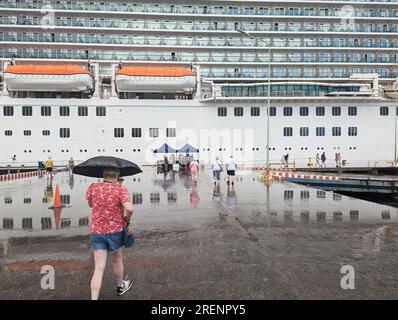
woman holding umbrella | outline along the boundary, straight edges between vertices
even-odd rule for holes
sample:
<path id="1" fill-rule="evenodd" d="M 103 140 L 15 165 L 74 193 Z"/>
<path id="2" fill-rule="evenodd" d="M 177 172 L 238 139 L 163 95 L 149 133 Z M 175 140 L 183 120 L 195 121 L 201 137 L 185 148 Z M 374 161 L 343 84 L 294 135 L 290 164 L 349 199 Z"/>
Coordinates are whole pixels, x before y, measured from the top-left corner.
<path id="1" fill-rule="evenodd" d="M 74 168 L 73 173 L 93 177 L 103 177 L 105 181 L 90 184 L 85 196 L 92 211 L 91 232 L 91 247 L 94 252 L 95 269 L 91 282 L 91 298 L 97 301 L 107 260 L 108 251 L 112 254 L 112 262 L 113 274 L 117 284 L 116 294 L 121 295 L 128 291 L 132 285 L 131 281 L 123 278 L 124 272 L 122 247 L 125 245 L 126 236 L 130 234 L 132 230 L 125 228 L 129 226 L 131 217 L 133 213 L 133 208 L 130 196 L 128 190 L 119 183 L 120 176 L 132 175 L 141 172 L 138 166 L 126 160 L 112 157 L 97 157 L 88 160 Z"/>

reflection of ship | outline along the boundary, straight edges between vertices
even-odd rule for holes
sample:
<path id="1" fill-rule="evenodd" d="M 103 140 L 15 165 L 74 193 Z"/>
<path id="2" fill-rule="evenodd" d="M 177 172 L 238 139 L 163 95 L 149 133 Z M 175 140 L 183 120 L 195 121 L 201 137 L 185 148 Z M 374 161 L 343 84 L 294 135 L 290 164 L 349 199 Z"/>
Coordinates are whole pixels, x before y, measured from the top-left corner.
<path id="1" fill-rule="evenodd" d="M 161 186 L 163 190 L 167 191 L 169 188 L 175 184 L 175 172 L 173 171 L 168 171 L 160 174 L 156 174 L 154 181 L 155 184 Z"/>

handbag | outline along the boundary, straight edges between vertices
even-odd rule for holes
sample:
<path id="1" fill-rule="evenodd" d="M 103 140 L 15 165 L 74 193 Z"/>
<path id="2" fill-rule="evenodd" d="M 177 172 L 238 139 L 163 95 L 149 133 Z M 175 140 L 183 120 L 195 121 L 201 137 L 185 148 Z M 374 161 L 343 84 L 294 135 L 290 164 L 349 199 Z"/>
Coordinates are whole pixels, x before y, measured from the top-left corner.
<path id="1" fill-rule="evenodd" d="M 126 248 L 131 247 L 132 247 L 135 241 L 135 239 L 132 233 L 130 235 L 129 232 L 128 227 L 130 223 L 127 221 L 126 220 L 127 226 L 123 227 L 123 244 Z M 119 190 L 119 195 L 121 192 L 121 187 Z"/>
<path id="2" fill-rule="evenodd" d="M 132 247 L 135 241 L 135 239 L 132 233 L 131 234 L 127 234 L 129 233 L 128 226 L 124 227 L 123 230 L 124 245 L 126 248 L 131 247 Z"/>

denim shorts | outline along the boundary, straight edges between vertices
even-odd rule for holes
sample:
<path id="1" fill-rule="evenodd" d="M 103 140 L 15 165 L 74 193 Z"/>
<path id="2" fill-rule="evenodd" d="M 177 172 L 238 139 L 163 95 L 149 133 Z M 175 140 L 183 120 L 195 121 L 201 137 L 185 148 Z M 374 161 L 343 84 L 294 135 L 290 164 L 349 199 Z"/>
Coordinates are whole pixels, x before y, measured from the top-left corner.
<path id="1" fill-rule="evenodd" d="M 111 253 L 118 251 L 124 244 L 124 234 L 123 230 L 119 232 L 108 234 L 91 234 L 91 249 L 95 251 L 96 250 L 101 249 L 109 251 Z"/>

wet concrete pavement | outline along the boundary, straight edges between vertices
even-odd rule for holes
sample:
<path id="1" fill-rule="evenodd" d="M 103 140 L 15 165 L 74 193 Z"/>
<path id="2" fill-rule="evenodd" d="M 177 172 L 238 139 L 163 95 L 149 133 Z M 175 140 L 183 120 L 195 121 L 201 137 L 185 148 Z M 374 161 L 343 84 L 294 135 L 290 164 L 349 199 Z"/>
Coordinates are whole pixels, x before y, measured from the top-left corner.
<path id="1" fill-rule="evenodd" d="M 123 297 L 117 297 L 109 264 L 100 295 L 101 299 L 350 299 L 398 299 L 398 218 L 397 209 L 302 186 L 286 183 L 274 183 L 268 188 L 257 181 L 258 173 L 249 173 L 239 176 L 235 188 L 228 188 L 223 180 L 220 189 L 214 188 L 208 171 L 201 172 L 197 188 L 193 188 L 189 177 L 184 175 L 157 175 L 148 168 L 142 175 L 127 179 L 125 184 L 131 191 L 135 203 L 134 230 L 137 240 L 133 248 L 125 250 L 125 269 L 134 283 L 133 290 Z M 52 185 L 59 184 L 64 202 L 69 206 L 63 210 L 61 217 L 55 217 L 44 199 L 52 200 L 44 179 L 35 178 L 30 181 L 17 181 L 0 186 L 0 219 L 4 221 L 0 232 L 0 299 L 89 299 L 89 285 L 93 269 L 92 253 L 89 248 L 88 229 L 89 211 L 84 200 L 84 191 L 93 180 L 75 176 L 72 188 L 67 175 L 58 175 Z M 41 265 L 53 265 L 55 269 L 55 290 L 44 290 L 40 288 Z M 355 290 L 342 290 L 340 284 L 343 275 L 339 271 L 344 264 L 355 267 Z"/>

